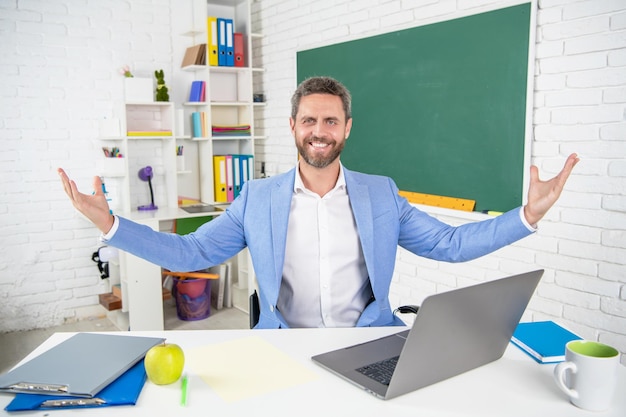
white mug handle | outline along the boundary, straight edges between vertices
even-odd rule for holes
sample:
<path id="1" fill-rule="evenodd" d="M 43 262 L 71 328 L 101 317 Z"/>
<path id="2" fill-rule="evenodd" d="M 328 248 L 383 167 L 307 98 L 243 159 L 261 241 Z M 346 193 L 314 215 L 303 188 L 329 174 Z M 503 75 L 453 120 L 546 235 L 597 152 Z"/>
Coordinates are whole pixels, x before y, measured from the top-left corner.
<path id="1" fill-rule="evenodd" d="M 578 398 L 578 392 L 568 387 L 565 382 L 565 374 L 568 369 L 573 373 L 577 373 L 577 367 L 575 363 L 571 362 L 561 362 L 555 367 L 554 372 L 554 378 L 558 387 L 566 394 L 571 398 Z"/>

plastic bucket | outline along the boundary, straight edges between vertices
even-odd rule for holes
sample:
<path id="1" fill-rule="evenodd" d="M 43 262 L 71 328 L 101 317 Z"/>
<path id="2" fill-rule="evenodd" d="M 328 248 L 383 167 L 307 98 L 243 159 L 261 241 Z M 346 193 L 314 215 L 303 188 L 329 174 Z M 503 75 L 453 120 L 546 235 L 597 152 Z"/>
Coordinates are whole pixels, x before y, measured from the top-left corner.
<path id="1" fill-rule="evenodd" d="M 176 304 L 177 315 L 179 319 L 187 321 L 200 320 L 207 318 L 210 314 L 211 282 L 207 279 L 181 279 L 173 277 L 174 283 L 172 289 L 172 294 L 175 300 Z"/>

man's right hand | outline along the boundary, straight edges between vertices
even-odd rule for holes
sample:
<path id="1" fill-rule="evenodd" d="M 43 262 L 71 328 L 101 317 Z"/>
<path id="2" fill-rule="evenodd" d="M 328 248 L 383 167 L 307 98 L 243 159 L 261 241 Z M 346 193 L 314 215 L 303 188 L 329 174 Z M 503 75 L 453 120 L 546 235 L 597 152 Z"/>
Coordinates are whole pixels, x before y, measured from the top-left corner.
<path id="1" fill-rule="evenodd" d="M 102 183 L 100 177 L 96 176 L 93 183 L 94 193 L 89 195 L 79 192 L 74 181 L 70 180 L 66 173 L 62 168 L 58 168 L 58 173 L 62 181 L 64 189 L 69 198 L 76 209 L 94 223 L 97 228 L 105 234 L 109 232 L 114 222 L 114 218 L 110 211 L 110 209 L 102 189 Z"/>

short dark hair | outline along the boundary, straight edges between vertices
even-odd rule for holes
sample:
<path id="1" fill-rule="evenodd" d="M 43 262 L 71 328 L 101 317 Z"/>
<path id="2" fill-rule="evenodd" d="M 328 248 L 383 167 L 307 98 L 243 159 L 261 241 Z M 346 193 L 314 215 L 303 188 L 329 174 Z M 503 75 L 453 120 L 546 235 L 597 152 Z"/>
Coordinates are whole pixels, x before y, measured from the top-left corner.
<path id="1" fill-rule="evenodd" d="M 325 76 L 309 77 L 301 82 L 294 93 L 291 100 L 292 109 L 291 110 L 291 117 L 295 119 L 298 111 L 300 102 L 302 97 L 313 94 L 328 94 L 340 97 L 341 98 L 345 114 L 347 120 L 351 118 L 351 95 L 348 89 L 340 82 L 330 77 Z"/>

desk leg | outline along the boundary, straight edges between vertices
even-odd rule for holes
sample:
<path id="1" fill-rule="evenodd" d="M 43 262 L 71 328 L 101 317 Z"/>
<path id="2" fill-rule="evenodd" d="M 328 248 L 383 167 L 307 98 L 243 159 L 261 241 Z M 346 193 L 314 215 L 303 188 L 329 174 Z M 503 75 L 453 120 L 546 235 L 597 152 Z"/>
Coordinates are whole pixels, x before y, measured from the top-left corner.
<path id="1" fill-rule="evenodd" d="M 131 331 L 159 331 L 164 330 L 162 291 L 161 271 L 161 267 L 126 252 L 125 256 L 126 266 L 126 279 L 128 295 L 129 313 L 129 322 Z"/>

